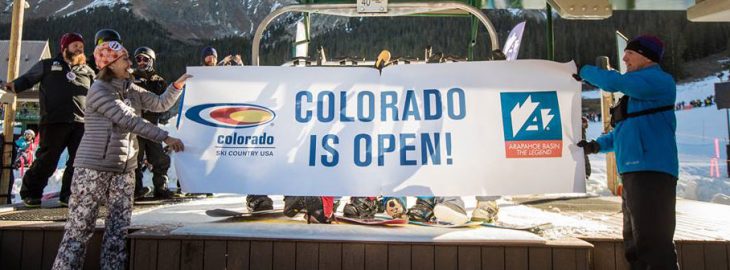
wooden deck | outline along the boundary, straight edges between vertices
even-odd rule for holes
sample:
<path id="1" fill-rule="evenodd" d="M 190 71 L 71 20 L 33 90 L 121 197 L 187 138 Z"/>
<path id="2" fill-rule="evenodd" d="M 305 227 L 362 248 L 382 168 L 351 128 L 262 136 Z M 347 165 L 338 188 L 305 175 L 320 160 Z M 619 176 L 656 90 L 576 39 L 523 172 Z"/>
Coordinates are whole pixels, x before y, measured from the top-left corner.
<path id="1" fill-rule="evenodd" d="M 537 224 L 550 218 L 556 226 L 553 233 L 562 232 L 564 237 L 557 239 L 550 238 L 550 230 L 542 239 L 531 234 L 524 235 L 508 230 L 480 228 L 470 229 L 436 229 L 410 225 L 400 228 L 382 228 L 342 224 L 330 225 L 309 225 L 292 220 L 220 223 L 195 214 L 204 209 L 221 205 L 188 206 L 184 205 L 168 206 L 135 216 L 128 242 L 130 252 L 129 269 L 418 269 L 629 269 L 623 257 L 623 248 L 620 236 L 621 214 L 615 211 L 619 201 L 613 197 L 537 202 L 528 200 L 516 201 L 514 206 L 504 205 L 500 216 L 506 221 L 519 219 L 526 215 Z M 677 209 L 678 224 L 675 238 L 681 269 L 730 269 L 730 207 L 679 199 Z M 50 269 L 63 233 L 63 222 L 0 221 L 0 269 Z M 89 243 L 84 269 L 98 269 L 99 251 L 103 230 L 100 226 Z M 174 223 L 182 216 L 186 223 Z M 575 229 L 584 225 L 583 230 Z"/>

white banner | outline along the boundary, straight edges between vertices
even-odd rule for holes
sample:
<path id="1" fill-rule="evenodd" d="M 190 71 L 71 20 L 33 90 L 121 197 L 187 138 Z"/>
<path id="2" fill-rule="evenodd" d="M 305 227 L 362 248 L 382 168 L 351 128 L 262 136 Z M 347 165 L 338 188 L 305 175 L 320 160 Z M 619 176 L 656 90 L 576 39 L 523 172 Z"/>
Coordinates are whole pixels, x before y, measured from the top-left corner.
<path id="1" fill-rule="evenodd" d="M 576 70 L 574 64 L 534 60 L 399 65 L 386 68 L 381 74 L 373 68 L 342 67 L 189 67 L 187 72 L 194 76 L 187 84 L 178 135 L 185 144 L 185 151 L 175 154 L 175 165 L 184 190 L 194 192 L 259 194 L 361 196 L 388 195 L 462 195 L 490 195 L 585 192 L 583 151 L 574 144 L 580 140 L 580 119 L 581 105 L 580 84 L 570 77 Z"/>

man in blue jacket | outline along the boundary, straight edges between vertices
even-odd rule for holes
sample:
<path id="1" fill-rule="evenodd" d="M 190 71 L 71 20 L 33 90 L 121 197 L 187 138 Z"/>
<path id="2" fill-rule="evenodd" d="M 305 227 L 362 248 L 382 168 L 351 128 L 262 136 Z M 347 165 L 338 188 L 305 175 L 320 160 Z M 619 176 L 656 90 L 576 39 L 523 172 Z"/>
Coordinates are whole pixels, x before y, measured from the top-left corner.
<path id="1" fill-rule="evenodd" d="M 602 135 L 594 141 L 587 142 L 583 140 L 577 144 L 588 154 L 615 151 L 618 169 L 623 181 L 622 203 L 624 222 L 623 234 L 626 258 L 631 265 L 631 269 L 678 269 L 677 260 L 673 238 L 675 227 L 676 184 L 678 173 L 678 157 L 675 133 L 676 129 L 676 119 L 673 108 L 676 97 L 676 85 L 671 75 L 663 71 L 660 66 L 664 50 L 663 44 L 657 37 L 642 35 L 630 41 L 625 48 L 623 60 L 628 68 L 624 75 L 612 70 L 604 70 L 594 66 L 584 66 L 577 77 L 608 92 L 621 92 L 625 95 L 612 110 L 612 123 L 616 127 L 610 132 Z"/>

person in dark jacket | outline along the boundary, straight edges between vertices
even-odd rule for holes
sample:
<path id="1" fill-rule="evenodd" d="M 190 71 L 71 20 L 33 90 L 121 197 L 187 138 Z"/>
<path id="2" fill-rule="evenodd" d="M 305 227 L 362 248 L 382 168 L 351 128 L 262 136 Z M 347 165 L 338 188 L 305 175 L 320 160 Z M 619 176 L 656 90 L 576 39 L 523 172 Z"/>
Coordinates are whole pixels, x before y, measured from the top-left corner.
<path id="1" fill-rule="evenodd" d="M 161 199 L 168 199 L 173 197 L 173 193 L 167 188 L 167 173 L 170 166 L 170 157 L 165 152 L 161 143 L 152 141 L 143 137 L 137 137 L 139 148 L 138 158 L 139 164 L 135 172 L 136 183 L 135 188 L 135 198 L 140 198 L 149 192 L 148 188 L 143 186 L 143 169 L 146 160 L 151 166 L 151 170 L 153 174 L 154 198 Z M 153 49 L 146 47 L 141 47 L 135 50 L 135 56 L 136 68 L 133 73 L 135 84 L 155 94 L 160 95 L 166 90 L 167 84 L 164 79 L 158 74 L 154 68 L 154 64 L 156 60 L 156 54 Z M 146 110 L 142 110 L 142 117 L 151 123 L 155 125 L 162 123 L 166 123 L 170 116 L 169 112 L 157 112 Z M 171 110 L 175 108 L 174 105 Z"/>
<path id="2" fill-rule="evenodd" d="M 43 190 L 48 182 L 48 178 L 55 172 L 60 157 L 65 148 L 68 152 L 69 156 L 62 179 L 62 187 L 60 193 L 60 203 L 66 207 L 70 194 L 70 187 L 74 169 L 72 163 L 84 131 L 84 111 L 87 91 L 92 83 L 95 73 L 86 63 L 83 39 L 81 35 L 76 33 L 66 33 L 60 38 L 60 52 L 56 58 L 41 60 L 27 72 L 6 86 L 8 90 L 18 93 L 31 88 L 36 84 L 40 82 L 40 109 L 39 140 L 40 146 L 36 153 L 36 160 L 24 176 L 20 194 L 24 204 L 28 207 L 40 207 Z"/>
<path id="3" fill-rule="evenodd" d="M 218 61 L 217 60 L 218 56 L 217 51 L 215 48 L 211 47 L 206 47 L 201 50 L 201 61 L 203 66 L 217 66 Z"/>
<path id="4" fill-rule="evenodd" d="M 160 112 L 168 110 L 179 97 L 189 75 L 183 75 L 160 95 L 152 93 L 132 83 L 129 69 L 131 65 L 127 51 L 121 44 L 115 41 L 101 43 L 94 50 L 95 63 L 100 69 L 98 78 L 89 90 L 86 112 L 86 128 L 74 162 L 76 167 L 69 207 L 69 218 L 65 225 L 64 236 L 60 244 L 52 269 L 83 269 L 86 244 L 93 234 L 100 205 L 105 204 L 109 212 L 105 220 L 105 230 L 101 250 L 100 269 L 125 269 L 127 265 L 126 236 L 131 219 L 134 185 L 134 171 L 138 163 L 137 158 L 136 135 L 142 136 L 156 142 L 164 141 L 173 151 L 181 151 L 185 149 L 182 141 L 171 136 L 165 131 L 143 119 L 140 115 L 143 109 Z"/>
<path id="5" fill-rule="evenodd" d="M 616 109 L 612 109 L 612 122 L 616 125 L 613 130 L 590 142 L 583 140 L 577 144 L 588 154 L 615 151 L 617 167 L 623 181 L 622 203 L 624 223 L 623 230 L 625 257 L 631 265 L 631 269 L 678 269 L 676 252 L 673 239 L 676 223 L 676 191 L 678 172 L 678 156 L 676 138 L 676 117 L 673 109 L 676 99 L 676 84 L 671 75 L 663 71 L 658 63 L 661 62 L 664 51 L 663 43 L 657 38 L 649 35 L 642 35 L 630 41 L 625 48 L 623 60 L 627 67 L 627 72 L 622 74 L 612 70 L 604 70 L 594 66 L 584 66 L 576 79 L 581 79 L 606 91 L 624 93 Z"/>

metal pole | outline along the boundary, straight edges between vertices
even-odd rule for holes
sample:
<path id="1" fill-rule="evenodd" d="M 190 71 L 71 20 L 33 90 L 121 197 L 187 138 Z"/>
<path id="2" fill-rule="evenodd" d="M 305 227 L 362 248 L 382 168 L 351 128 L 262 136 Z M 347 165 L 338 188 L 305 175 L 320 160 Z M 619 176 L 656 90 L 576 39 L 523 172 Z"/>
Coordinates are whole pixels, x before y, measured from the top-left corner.
<path id="1" fill-rule="evenodd" d="M 726 117 L 728 132 L 728 139 L 730 142 L 730 110 L 726 109 Z"/>
<path id="2" fill-rule="evenodd" d="M 728 130 L 728 142 L 726 145 L 726 163 L 727 169 L 726 167 L 728 177 L 730 177 L 730 110 L 726 109 L 726 123 Z"/>
<path id="3" fill-rule="evenodd" d="M 547 37 L 547 60 L 553 61 L 555 60 L 554 39 L 553 19 L 552 16 L 552 8 L 549 3 L 546 3 L 546 15 L 547 21 L 546 25 Z"/>
<path id="4" fill-rule="evenodd" d="M 476 46 L 477 40 L 477 36 L 479 24 L 479 22 L 476 17 L 472 16 L 470 16 L 471 22 L 471 28 L 469 44 L 468 43 L 467 61 L 474 61 L 474 51 Z M 493 51 L 496 48 L 492 48 Z"/>
<path id="5" fill-rule="evenodd" d="M 10 204 L 10 185 L 12 169 L 13 139 L 13 124 L 15 120 L 16 106 L 16 99 L 14 96 L 11 102 L 5 106 L 3 128 L 3 138 L 4 142 L 3 147 L 2 173 L 0 179 L 0 204 Z M 13 7 L 11 25 L 11 31 L 9 47 L 9 58 L 7 76 L 7 81 L 10 82 L 16 78 L 19 72 L 19 62 L 21 51 L 22 30 L 25 2 L 25 0 L 14 0 Z"/>
<path id="6" fill-rule="evenodd" d="M 258 25 L 252 41 L 252 65 L 256 66 L 260 65 L 260 61 L 259 55 L 261 40 L 266 27 L 276 18 L 284 13 L 293 12 L 306 12 L 340 16 L 355 17 L 375 17 L 402 16 L 457 9 L 469 13 L 477 18 L 486 28 L 492 50 L 499 48 L 498 36 L 496 30 L 491 22 L 481 10 L 465 3 L 448 1 L 450 2 L 417 3 L 419 2 L 405 3 L 394 3 L 388 5 L 388 13 L 377 13 L 363 14 L 357 13 L 357 8 L 356 4 L 310 4 L 286 6 L 275 10 L 265 17 Z"/>

